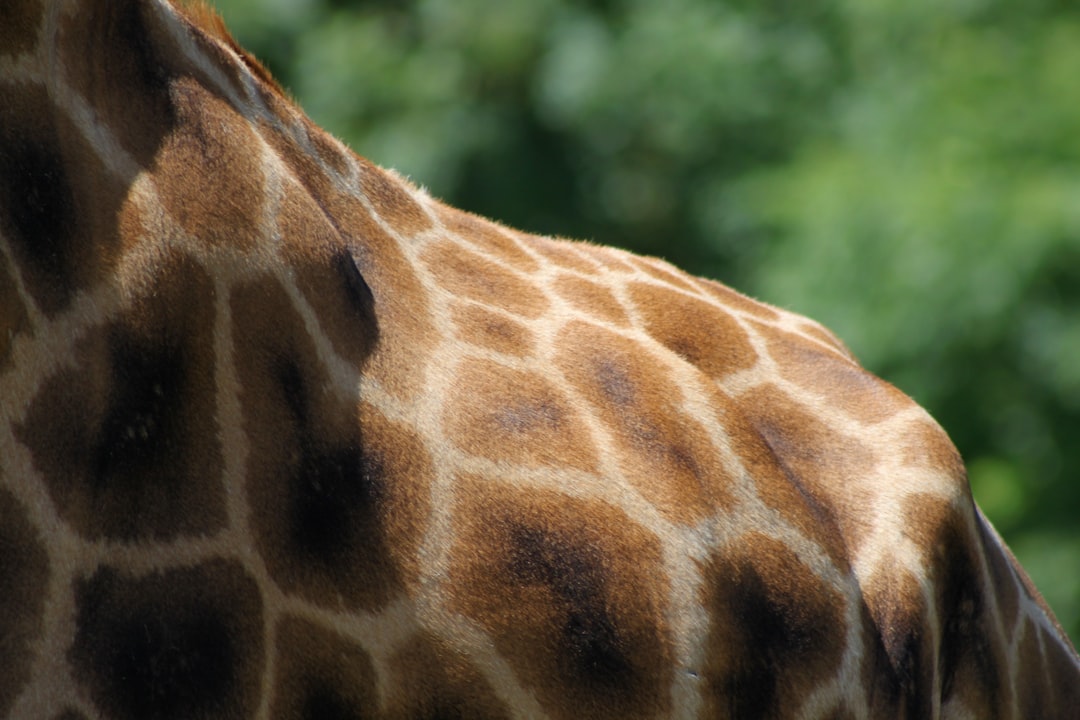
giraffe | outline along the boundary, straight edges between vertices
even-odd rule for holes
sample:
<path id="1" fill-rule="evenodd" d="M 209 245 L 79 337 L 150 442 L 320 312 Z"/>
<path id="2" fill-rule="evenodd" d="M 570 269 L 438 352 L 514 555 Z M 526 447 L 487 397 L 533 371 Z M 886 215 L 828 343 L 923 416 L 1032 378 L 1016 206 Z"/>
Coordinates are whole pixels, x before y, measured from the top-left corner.
<path id="1" fill-rule="evenodd" d="M 529 235 L 446 206 L 395 174 L 358 157 L 310 122 L 206 7 L 158 0 L 7 0 L 0 10 L 0 717 L 60 720 L 178 718 L 645 718 L 1078 717 L 1080 660 L 1049 608 L 971 499 L 961 459 L 942 430 L 909 397 L 862 369 L 840 341 L 818 324 L 651 259 L 596 245 Z"/>

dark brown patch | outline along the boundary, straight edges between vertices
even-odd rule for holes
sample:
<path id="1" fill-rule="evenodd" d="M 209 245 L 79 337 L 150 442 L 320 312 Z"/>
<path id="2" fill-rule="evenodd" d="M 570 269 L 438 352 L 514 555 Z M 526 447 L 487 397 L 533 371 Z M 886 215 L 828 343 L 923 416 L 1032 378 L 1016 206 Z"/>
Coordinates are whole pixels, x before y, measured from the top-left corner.
<path id="1" fill-rule="evenodd" d="M 257 586 L 238 564 L 216 559 L 194 567 L 164 571 L 135 578 L 108 567 L 75 584 L 77 632 L 68 655 L 78 681 L 104 714 L 119 720 L 169 720 L 194 717 L 227 719 L 253 717 L 257 706 L 264 652 L 261 598 Z"/>
<path id="2" fill-rule="evenodd" d="M 746 333 L 729 314 L 702 300 L 650 284 L 634 283 L 629 286 L 629 293 L 646 325 L 646 330 L 659 342 L 713 379 L 718 380 L 731 373 L 752 367 L 758 359 Z"/>
<path id="3" fill-rule="evenodd" d="M 379 716 L 378 680 L 371 659 L 363 649 L 339 635 L 305 620 L 287 617 L 278 624 L 275 647 L 276 661 L 271 717 L 281 720 L 358 720 Z"/>
<path id="4" fill-rule="evenodd" d="M 422 257 L 437 283 L 452 295 L 470 299 L 518 315 L 533 319 L 537 318 L 545 312 L 549 302 L 536 287 L 520 277 L 478 254 L 447 241 L 430 246 L 423 253 Z"/>
<path id="5" fill-rule="evenodd" d="M 26 306 L 18 292 L 14 272 L 14 268 L 10 267 L 5 254 L 0 251 L 0 372 L 6 370 L 11 360 L 10 354 L 16 337 L 32 333 Z"/>
<path id="6" fill-rule="evenodd" d="M 494 223 L 471 214 L 443 205 L 439 209 L 439 217 L 448 230 L 474 246 L 498 258 L 523 272 L 531 273 L 539 270 L 539 265 L 533 257 L 522 249 L 520 245 L 498 229 Z"/>
<path id="7" fill-rule="evenodd" d="M 747 418 L 730 400 L 724 405 L 717 405 L 718 419 L 742 463 L 747 476 L 752 479 L 755 493 L 767 506 L 775 510 L 803 536 L 826 554 L 840 573 L 850 572 L 850 559 L 845 539 L 833 510 L 820 498 L 808 493 L 800 480 L 791 475 L 791 469 L 776 454 Z"/>
<path id="8" fill-rule="evenodd" d="M 283 249 L 286 263 L 294 271 L 297 283 L 338 353 L 357 368 L 361 367 L 378 341 L 378 334 L 373 295 L 347 245 L 326 218 L 317 204 L 293 184 L 286 188 L 278 218 L 278 226 L 283 238 Z"/>
<path id="9" fill-rule="evenodd" d="M 217 436 L 213 340 L 214 288 L 204 271 L 187 258 L 175 257 L 147 270 L 147 276 L 161 278 L 149 293 L 135 297 L 117 320 L 92 331 L 76 344 L 73 368 L 64 369 L 48 380 L 30 406 L 24 424 L 15 427 L 15 436 L 29 448 L 60 515 L 85 537 L 133 540 L 207 534 L 225 524 L 225 495 L 221 477 L 223 459 Z"/>
<path id="10" fill-rule="evenodd" d="M 647 500 L 673 522 L 694 523 L 731 503 L 727 483 L 729 474 L 699 420 L 677 407 L 682 394 L 669 378 L 670 369 L 636 343 L 612 332 L 577 321 L 566 327 L 555 343 L 561 349 L 555 364 L 575 388 L 594 408 L 611 433 L 615 446 L 609 450 L 618 460 L 624 476 Z"/>
<path id="11" fill-rule="evenodd" d="M 830 407 L 844 412 L 859 422 L 870 424 L 881 422 L 910 407 L 913 403 L 907 396 L 890 384 L 873 375 L 850 360 L 801 337 L 758 323 L 759 333 L 765 337 L 769 354 L 778 365 L 781 373 L 786 379 L 820 396 L 823 402 Z"/>
<path id="12" fill-rule="evenodd" d="M 623 326 L 629 323 L 626 312 L 614 294 L 606 287 L 596 282 L 573 275 L 564 275 L 556 278 L 553 283 L 554 290 L 582 313 Z"/>
<path id="13" fill-rule="evenodd" d="M 710 651 L 703 674 L 707 687 L 705 717 L 767 718 L 793 717 L 805 698 L 822 683 L 833 678 L 838 670 L 846 643 L 843 595 L 816 576 L 785 544 L 764 535 L 749 534 L 719 553 L 706 565 L 703 602 L 711 621 L 707 646 Z"/>
<path id="14" fill-rule="evenodd" d="M 24 685 L 30 679 L 32 648 L 40 635 L 49 577 L 49 560 L 38 532 L 28 521 L 25 510 L 8 491 L 0 487 L 0 639 L 0 716 L 6 717 Z"/>
<path id="15" fill-rule="evenodd" d="M 55 720 L 87 720 L 86 716 L 82 713 L 74 709 L 68 708 L 55 717 Z"/>
<path id="16" fill-rule="evenodd" d="M 930 630 L 930 617 L 925 602 L 920 579 L 912 575 L 899 563 L 882 565 L 878 573 L 865 581 L 862 590 L 869 616 L 865 623 L 864 641 L 868 646 L 863 663 L 863 681 L 870 690 L 871 709 L 875 715 L 892 715 L 913 720 L 933 716 L 936 667 L 934 658 L 935 641 Z"/>
<path id="17" fill-rule="evenodd" d="M 789 480 L 816 510 L 823 520 L 839 528 L 850 556 L 856 556 L 869 519 L 864 511 L 867 490 L 864 480 L 872 471 L 876 462 L 873 450 L 857 438 L 847 436 L 831 430 L 806 407 L 797 403 L 781 390 L 773 385 L 761 385 L 739 396 L 734 402 L 765 443 Z"/>
<path id="18" fill-rule="evenodd" d="M 1072 717 L 1080 706 L 1080 685 L 1076 681 L 1077 658 L 1061 638 L 1033 624 L 1028 624 L 1018 654 L 1018 680 L 1020 714 L 1024 718 L 1063 718 Z"/>
<path id="19" fill-rule="evenodd" d="M 451 310 L 457 338 L 474 345 L 517 357 L 527 357 L 534 354 L 536 341 L 533 333 L 527 326 L 502 314 L 488 310 L 480 306 L 461 302 L 454 302 L 451 306 Z"/>
<path id="20" fill-rule="evenodd" d="M 927 576 L 934 588 L 934 598 L 941 635 L 939 653 L 940 689 L 943 705 L 954 695 L 978 717 L 994 718 L 1012 704 L 1005 649 L 996 633 L 992 602 L 984 594 L 986 579 L 981 572 L 979 558 L 984 552 L 967 520 L 950 502 L 930 495 L 913 495 L 905 499 L 903 509 L 904 527 L 915 546 L 924 549 Z"/>
<path id="21" fill-rule="evenodd" d="M 1018 669 L 1017 685 L 1020 716 L 1024 718 L 1055 717 L 1065 717 L 1064 710 L 1080 707 L 1077 703 L 1055 707 L 1055 694 L 1065 687 L 1077 687 L 1073 677 L 1066 678 L 1063 684 L 1055 686 L 1052 672 L 1044 651 L 1049 650 L 1054 661 L 1061 661 L 1060 655 L 1046 646 L 1054 641 L 1044 635 L 1041 629 L 1028 623 L 1024 628 L 1024 635 L 1020 642 L 1018 650 Z M 1068 667 L 1068 663 L 1062 663 L 1062 667 Z M 1080 701 L 1079 693 L 1076 700 Z"/>
<path id="22" fill-rule="evenodd" d="M 239 248 L 250 248 L 262 241 L 265 182 L 257 140 L 245 120 L 225 102 L 188 77 L 174 81 L 172 88 L 176 126 L 156 159 L 153 174 L 160 199 L 170 216 L 190 235 L 207 244 Z"/>
<path id="23" fill-rule="evenodd" d="M 436 638 L 423 633 L 418 635 L 393 656 L 390 662 L 390 673 L 398 689 L 389 693 L 387 715 L 393 718 L 468 719 L 484 720 L 510 717 L 510 713 L 484 678 L 462 653 Z"/>
<path id="24" fill-rule="evenodd" d="M 616 509 L 603 503 L 584 501 L 544 491 L 519 492 L 480 478 L 462 477 L 457 480 L 455 516 L 461 519 L 452 552 L 449 596 L 458 610 L 484 626 L 498 651 L 551 715 L 558 718 L 626 718 L 653 717 L 670 712 L 671 641 L 665 618 L 668 589 L 657 539 Z"/>
<path id="25" fill-rule="evenodd" d="M 25 287 L 38 307 L 50 316 L 66 308 L 72 297 L 107 273 L 117 246 L 116 216 L 126 193 L 68 117 L 53 106 L 45 89 L 26 84 L 0 87 L 0 231 L 12 250 L 14 263 L 19 266 Z"/>
<path id="26" fill-rule="evenodd" d="M 530 467 L 571 467 L 590 472 L 596 470 L 598 461 L 597 450 L 590 441 L 590 434 L 576 411 L 563 395 L 541 375 L 511 369 L 490 361 L 474 361 L 464 365 L 458 372 L 451 396 L 445 406 L 443 417 L 451 440 L 468 453 L 486 458 L 517 463 Z"/>
<path id="27" fill-rule="evenodd" d="M 409 400 L 426 391 L 425 371 L 439 333 L 430 321 L 427 291 L 418 280 L 410 262 L 402 253 L 397 243 L 366 210 L 360 200 L 339 191 L 318 163 L 301 151 L 297 142 L 269 123 L 259 126 L 262 134 L 300 182 L 306 195 L 332 226 L 344 248 L 334 245 L 334 252 L 346 251 L 372 293 L 379 332 L 378 344 L 365 369 L 365 374 L 380 383 L 384 389 L 399 399 Z M 275 112 L 287 113 L 285 101 L 275 95 L 268 95 L 266 99 Z M 303 215 L 312 210 L 306 201 L 298 201 Z M 367 172 L 382 172 L 374 167 Z"/>
<path id="28" fill-rule="evenodd" d="M 178 70 L 160 50 L 164 45 L 160 29 L 154 28 L 147 14 L 154 12 L 150 5 L 134 0 L 116 0 L 105 4 L 78 3 L 73 14 L 62 16 L 56 47 L 61 51 L 61 62 L 70 82 L 94 109 L 99 121 L 108 128 L 141 167 L 150 168 L 163 136 L 171 130 L 175 117 L 168 86 Z"/>
<path id="29" fill-rule="evenodd" d="M 410 430 L 386 420 L 350 395 L 338 397 L 302 321 L 282 288 L 273 280 L 236 287 L 231 295 L 245 431 L 251 443 L 247 484 L 256 541 L 272 578 L 284 590 L 324 606 L 342 605 L 372 610 L 384 605 L 410 576 L 422 518 L 426 517 L 431 469 L 426 450 Z"/>
<path id="30" fill-rule="evenodd" d="M 9 57 L 13 58 L 34 48 L 38 39 L 38 34 L 41 27 L 45 4 L 40 0 L 7 0 L 0 4 L 0 58 Z"/>

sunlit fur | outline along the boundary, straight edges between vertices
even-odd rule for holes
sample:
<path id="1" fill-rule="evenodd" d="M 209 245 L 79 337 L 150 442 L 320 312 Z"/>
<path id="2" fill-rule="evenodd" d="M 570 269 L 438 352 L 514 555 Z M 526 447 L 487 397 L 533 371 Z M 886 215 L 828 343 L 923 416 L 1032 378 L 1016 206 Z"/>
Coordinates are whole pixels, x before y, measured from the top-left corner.
<path id="1" fill-rule="evenodd" d="M 961 460 L 941 429 L 903 393 L 863 370 L 838 340 L 821 326 L 655 260 L 600 246 L 531 236 L 448 207 L 399 177 L 358 157 L 312 124 L 201 3 L 178 10 L 161 0 L 5 0 L 0 15 L 0 717 L 39 719 L 466 717 L 635 718 L 1069 718 L 1080 708 L 1080 662 L 1054 617 L 972 501 Z"/>

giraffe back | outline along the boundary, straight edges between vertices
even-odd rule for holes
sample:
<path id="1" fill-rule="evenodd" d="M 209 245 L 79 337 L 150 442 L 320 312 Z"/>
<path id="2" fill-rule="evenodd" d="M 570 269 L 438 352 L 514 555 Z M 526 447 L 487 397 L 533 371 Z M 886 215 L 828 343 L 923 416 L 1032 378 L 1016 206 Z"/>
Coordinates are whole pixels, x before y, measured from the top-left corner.
<path id="1" fill-rule="evenodd" d="M 8 0 L 0 12 L 0 717 L 60 720 L 104 718 L 615 717 L 1075 717 L 1080 704 L 1080 661 L 1053 615 L 971 499 L 962 462 L 941 428 L 903 393 L 864 370 L 822 326 L 656 260 L 596 245 L 529 235 L 446 206 L 396 175 L 358 157 L 310 122 L 207 9 L 151 0 Z"/>

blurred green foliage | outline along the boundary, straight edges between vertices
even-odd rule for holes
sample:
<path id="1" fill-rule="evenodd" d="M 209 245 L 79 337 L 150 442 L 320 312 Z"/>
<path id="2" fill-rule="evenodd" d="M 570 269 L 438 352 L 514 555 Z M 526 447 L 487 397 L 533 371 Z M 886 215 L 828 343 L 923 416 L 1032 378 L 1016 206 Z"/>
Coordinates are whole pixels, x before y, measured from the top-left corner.
<path id="1" fill-rule="evenodd" d="M 1080 4 L 1064 0 L 597 0 L 351 2 L 328 0 L 216 0 L 234 34 L 266 63 L 315 120 L 375 162 L 394 167 L 453 203 L 531 231 L 595 239 L 662 256 L 696 273 L 718 278 L 761 298 L 815 317 L 839 333 L 868 367 L 916 397 L 943 423 L 967 460 L 976 497 L 1030 572 L 1075 640 L 1080 637 L 1080 78 Z"/>

